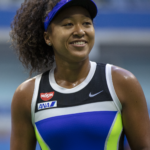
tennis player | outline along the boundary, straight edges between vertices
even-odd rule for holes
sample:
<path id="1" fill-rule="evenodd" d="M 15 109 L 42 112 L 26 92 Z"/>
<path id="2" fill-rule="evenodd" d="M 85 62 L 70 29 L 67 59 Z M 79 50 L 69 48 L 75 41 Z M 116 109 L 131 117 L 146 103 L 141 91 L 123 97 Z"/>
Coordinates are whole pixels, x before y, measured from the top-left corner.
<path id="1" fill-rule="evenodd" d="M 124 135 L 126 135 L 132 150 L 150 150 L 150 132 L 149 118 L 146 101 L 140 85 L 135 76 L 130 72 L 122 68 L 109 64 L 96 63 L 89 60 L 89 54 L 93 47 L 95 39 L 95 32 L 93 24 L 93 20 L 97 14 L 97 7 L 93 0 L 26 0 L 21 6 L 17 13 L 12 24 L 11 38 L 16 51 L 22 63 L 30 70 L 30 74 L 37 71 L 41 73 L 40 74 L 22 83 L 17 89 L 13 97 L 12 104 L 12 120 L 11 143 L 11 150 L 35 150 L 36 141 L 38 141 L 42 150 L 123 150 Z"/>

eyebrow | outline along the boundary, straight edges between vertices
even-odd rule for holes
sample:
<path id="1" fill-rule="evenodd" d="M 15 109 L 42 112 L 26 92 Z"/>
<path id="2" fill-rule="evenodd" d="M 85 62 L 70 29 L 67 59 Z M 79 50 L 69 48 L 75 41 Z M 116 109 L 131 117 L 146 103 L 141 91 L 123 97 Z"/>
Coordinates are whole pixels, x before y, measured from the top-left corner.
<path id="1" fill-rule="evenodd" d="M 66 19 L 69 19 L 74 18 L 69 15 L 67 15 L 63 17 L 56 21 L 55 18 L 53 23 L 59 23 Z M 90 15 L 87 15 L 83 14 L 83 17 L 86 17 L 92 20 L 93 22 L 93 20 Z"/>

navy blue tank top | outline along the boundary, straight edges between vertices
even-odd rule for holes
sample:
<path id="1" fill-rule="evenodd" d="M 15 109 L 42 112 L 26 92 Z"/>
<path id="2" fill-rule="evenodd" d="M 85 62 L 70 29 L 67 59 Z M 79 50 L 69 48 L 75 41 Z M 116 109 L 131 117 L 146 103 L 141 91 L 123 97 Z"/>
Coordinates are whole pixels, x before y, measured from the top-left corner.
<path id="1" fill-rule="evenodd" d="M 75 87 L 71 89 L 67 89 L 59 86 L 56 82 L 54 77 L 54 73 L 55 65 L 51 70 L 44 73 L 36 77 L 35 86 L 32 102 L 32 120 L 35 131 L 36 137 L 42 150 L 123 150 L 123 136 L 124 138 L 123 129 L 121 115 L 121 105 L 119 100 L 115 92 L 113 85 L 111 74 L 111 65 L 107 64 L 98 64 L 94 62 L 90 62 L 91 64 L 91 68 L 87 77 L 82 83 Z"/>

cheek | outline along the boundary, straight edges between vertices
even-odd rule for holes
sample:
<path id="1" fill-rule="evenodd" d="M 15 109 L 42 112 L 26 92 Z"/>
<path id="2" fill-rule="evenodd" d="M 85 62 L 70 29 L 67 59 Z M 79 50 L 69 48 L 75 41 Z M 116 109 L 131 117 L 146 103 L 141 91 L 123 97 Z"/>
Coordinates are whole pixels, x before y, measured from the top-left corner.
<path id="1" fill-rule="evenodd" d="M 53 35 L 52 38 L 52 42 L 55 48 L 56 47 L 57 47 L 61 45 L 61 46 L 65 45 L 65 44 L 67 41 L 67 37 L 68 37 L 66 33 L 67 32 L 65 32 L 61 30 L 57 29 L 58 30 L 54 30 L 53 34 L 51 35 Z"/>
<path id="2" fill-rule="evenodd" d="M 91 38 L 95 39 L 95 29 L 94 28 L 95 27 L 91 28 L 89 32 L 91 33 Z"/>
<path id="3" fill-rule="evenodd" d="M 93 47 L 95 40 L 95 32 L 94 28 L 90 28 L 92 29 L 89 29 L 88 34 L 89 32 L 89 37 L 91 46 Z"/>

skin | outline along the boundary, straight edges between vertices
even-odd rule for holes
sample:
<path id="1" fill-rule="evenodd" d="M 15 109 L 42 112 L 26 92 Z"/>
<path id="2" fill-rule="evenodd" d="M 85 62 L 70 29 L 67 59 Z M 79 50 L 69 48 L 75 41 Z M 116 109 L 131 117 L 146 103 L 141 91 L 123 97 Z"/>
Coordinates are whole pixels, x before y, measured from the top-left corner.
<path id="1" fill-rule="evenodd" d="M 74 87 L 81 83 L 85 79 L 89 72 L 90 68 L 89 58 L 89 54 L 94 44 L 95 31 L 89 14 L 85 8 L 75 6 L 64 10 L 58 14 L 50 25 L 48 31 L 44 33 L 45 42 L 48 44 L 51 43 L 53 47 L 55 56 L 56 66 L 57 66 L 54 73 L 55 79 L 58 85 L 69 89 Z M 145 98 L 141 87 L 139 83 L 133 74 L 126 70 L 113 65 L 112 70 L 112 77 L 115 90 L 118 97 L 122 105 L 122 115 L 124 130 L 132 150 L 150 150 L 150 146 L 149 119 L 147 107 Z M 35 78 L 26 81 L 19 86 L 16 91 L 13 97 L 12 104 L 12 121 L 11 144 L 11 150 L 35 150 L 36 140 L 33 126 L 31 122 L 31 105 L 32 97 L 34 89 Z M 73 44 L 71 42 L 85 40 L 87 42 L 82 46 L 78 46 Z"/>
<path id="2" fill-rule="evenodd" d="M 35 79 L 31 79 L 21 84 L 17 89 L 14 94 L 11 106 L 12 129 L 11 130 L 11 141 L 10 150 L 20 150 L 18 149 L 25 150 L 34 150 L 36 145 L 36 140 L 33 126 L 31 120 L 31 103 L 34 86 Z"/>

